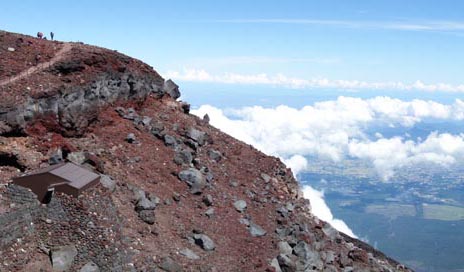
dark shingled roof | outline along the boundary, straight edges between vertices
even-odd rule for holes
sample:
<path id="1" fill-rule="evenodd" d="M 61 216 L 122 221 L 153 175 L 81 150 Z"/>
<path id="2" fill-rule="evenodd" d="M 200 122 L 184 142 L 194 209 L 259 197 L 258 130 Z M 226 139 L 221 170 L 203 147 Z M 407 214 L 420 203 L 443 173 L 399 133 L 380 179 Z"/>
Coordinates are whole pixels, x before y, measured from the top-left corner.
<path id="1" fill-rule="evenodd" d="M 70 186 L 74 187 L 79 189 L 85 186 L 99 177 L 99 175 L 80 166 L 76 165 L 72 163 L 61 163 L 37 170 L 27 174 L 24 176 L 30 176 L 47 173 L 51 174 L 68 181 Z"/>

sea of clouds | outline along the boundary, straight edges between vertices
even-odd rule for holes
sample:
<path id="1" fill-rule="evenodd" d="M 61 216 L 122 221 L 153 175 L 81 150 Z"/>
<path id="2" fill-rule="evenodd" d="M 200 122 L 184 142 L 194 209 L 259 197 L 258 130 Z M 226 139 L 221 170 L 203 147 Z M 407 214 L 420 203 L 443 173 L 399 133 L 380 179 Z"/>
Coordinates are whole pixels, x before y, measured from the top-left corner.
<path id="1" fill-rule="evenodd" d="M 464 159 L 464 134 L 452 134 L 445 132 L 432 131 L 427 137 L 413 139 L 404 135 L 397 135 L 388 138 L 377 132 L 373 138 L 367 131 L 371 126 L 392 128 L 399 127 L 411 127 L 427 119 L 450 121 L 464 121 L 464 101 L 457 99 L 453 104 L 443 104 L 432 101 L 418 100 L 406 101 L 388 97 L 378 97 L 367 99 L 348 97 L 340 97 L 336 100 L 319 102 L 298 109 L 286 106 L 280 106 L 273 108 L 264 108 L 259 106 L 236 109 L 220 109 L 206 104 L 191 112 L 198 116 L 209 115 L 212 125 L 270 155 L 278 156 L 293 170 L 294 174 L 304 172 L 309 163 L 307 157 L 317 157 L 339 162 L 346 158 L 352 158 L 370 161 L 381 179 L 388 180 L 402 167 L 422 163 L 432 163 L 442 166 L 448 166 Z M 334 218 L 323 197 L 323 193 L 307 186 L 303 188 L 305 197 L 310 199 L 313 213 L 320 218 L 331 223 L 337 229 L 353 236 L 355 235 L 344 222 Z"/>

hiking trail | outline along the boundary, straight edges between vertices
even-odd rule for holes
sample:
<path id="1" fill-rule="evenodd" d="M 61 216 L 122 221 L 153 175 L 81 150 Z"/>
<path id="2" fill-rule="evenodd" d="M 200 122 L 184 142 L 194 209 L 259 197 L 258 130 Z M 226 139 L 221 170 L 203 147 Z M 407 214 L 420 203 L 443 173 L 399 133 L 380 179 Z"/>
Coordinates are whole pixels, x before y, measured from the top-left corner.
<path id="1" fill-rule="evenodd" d="M 61 60 L 62 60 L 66 53 L 70 51 L 73 47 L 71 43 L 64 43 L 63 47 L 56 53 L 54 57 L 47 62 L 40 63 L 37 65 L 29 68 L 14 76 L 0 81 L 0 87 L 13 83 L 32 74 L 43 70 L 53 65 L 57 62 Z"/>

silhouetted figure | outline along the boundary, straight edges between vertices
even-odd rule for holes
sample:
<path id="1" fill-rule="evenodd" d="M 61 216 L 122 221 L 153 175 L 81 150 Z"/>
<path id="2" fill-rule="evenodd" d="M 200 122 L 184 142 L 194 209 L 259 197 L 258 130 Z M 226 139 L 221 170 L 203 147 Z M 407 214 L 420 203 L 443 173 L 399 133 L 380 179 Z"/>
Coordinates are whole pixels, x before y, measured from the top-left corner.
<path id="1" fill-rule="evenodd" d="M 54 40 L 54 33 L 52 32 L 50 32 L 50 36 L 52 41 Z"/>
<path id="2" fill-rule="evenodd" d="M 38 32 L 37 34 L 37 38 L 42 39 L 43 35 L 43 33 L 42 32 Z"/>

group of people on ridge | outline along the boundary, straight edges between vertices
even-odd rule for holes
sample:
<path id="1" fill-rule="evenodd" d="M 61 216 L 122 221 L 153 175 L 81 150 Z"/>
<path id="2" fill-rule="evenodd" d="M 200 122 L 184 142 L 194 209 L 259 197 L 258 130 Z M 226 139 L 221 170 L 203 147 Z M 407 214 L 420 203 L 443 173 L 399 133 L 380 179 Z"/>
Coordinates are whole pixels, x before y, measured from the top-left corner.
<path id="1" fill-rule="evenodd" d="M 37 38 L 41 39 L 45 39 L 46 41 L 47 37 L 41 32 L 38 32 L 37 34 Z M 54 40 L 54 33 L 52 32 L 50 32 L 50 36 L 51 40 Z"/>

